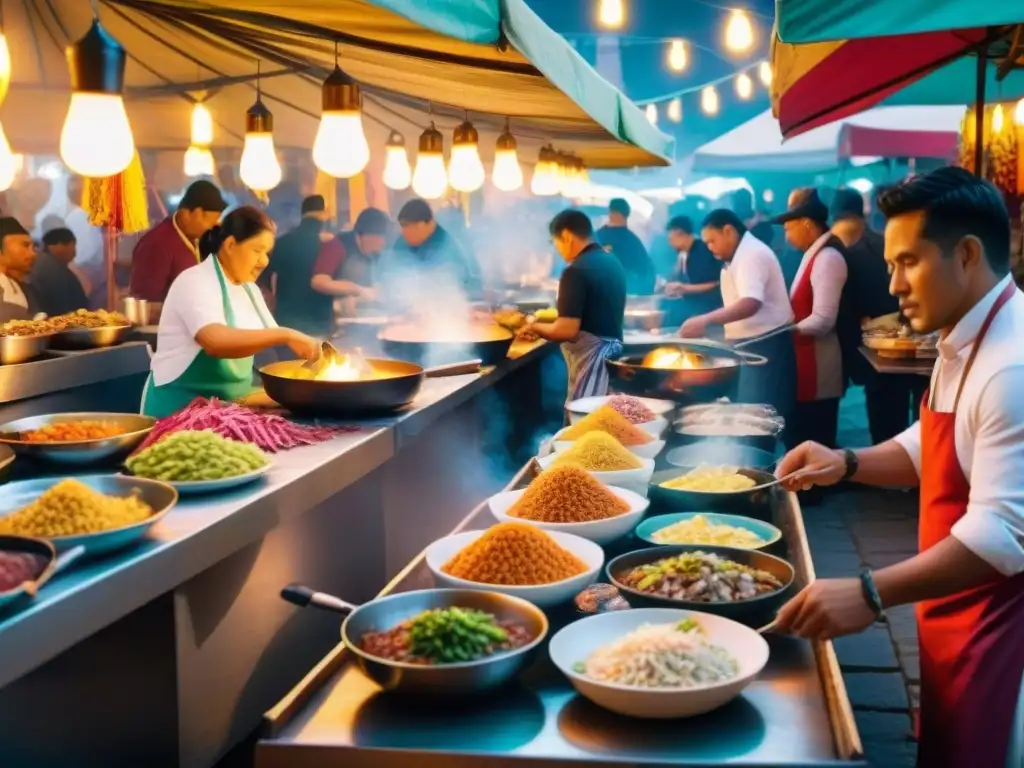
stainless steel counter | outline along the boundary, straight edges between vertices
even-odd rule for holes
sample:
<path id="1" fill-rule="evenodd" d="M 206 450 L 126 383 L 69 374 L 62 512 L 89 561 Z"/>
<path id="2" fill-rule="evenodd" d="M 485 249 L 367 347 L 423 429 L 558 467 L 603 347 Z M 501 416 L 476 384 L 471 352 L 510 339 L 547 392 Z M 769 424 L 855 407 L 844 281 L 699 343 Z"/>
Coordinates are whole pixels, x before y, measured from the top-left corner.
<path id="1" fill-rule="evenodd" d="M 260 714 L 298 679 L 315 644 L 289 653 L 299 668 L 289 682 L 287 664 L 273 664 L 281 631 L 296 632 L 285 609 L 270 611 L 284 579 L 322 578 L 360 598 L 379 589 L 431 537 L 450 528 L 446 515 L 457 514 L 426 472 L 443 475 L 448 498 L 479 497 L 483 490 L 468 483 L 452 492 L 452 474 L 461 470 L 444 462 L 461 441 L 479 447 L 474 425 L 482 419 L 474 399 L 535 374 L 553 346 L 542 344 L 484 374 L 427 380 L 413 406 L 397 416 L 362 424 L 360 430 L 325 443 L 278 454 L 266 479 L 226 495 L 183 499 L 142 546 L 76 568 L 49 583 L 34 602 L 22 610 L 0 617 L 0 744 L 17 740 L 19 752 L 47 765 L 88 748 L 91 736 L 81 724 L 66 734 L 59 725 L 32 724 L 33 734 L 17 723 L 21 701 L 77 680 L 79 688 L 61 692 L 66 706 L 86 717 L 115 705 L 111 700 L 96 701 L 97 656 L 116 673 L 119 652 L 125 677 L 133 670 L 149 674 L 153 700 L 132 704 L 138 712 L 147 711 L 144 732 L 158 716 L 171 720 L 146 738 L 175 751 L 144 764 L 206 766 L 254 727 Z M 97 755 L 75 765 L 141 764 L 130 746 L 131 712 L 117 712 L 124 722 L 108 722 L 103 741 L 123 739 L 117 751 L 130 764 Z M 117 688 L 136 685 L 127 679 L 110 679 L 112 700 Z M 67 744 L 42 742 L 63 738 Z"/>

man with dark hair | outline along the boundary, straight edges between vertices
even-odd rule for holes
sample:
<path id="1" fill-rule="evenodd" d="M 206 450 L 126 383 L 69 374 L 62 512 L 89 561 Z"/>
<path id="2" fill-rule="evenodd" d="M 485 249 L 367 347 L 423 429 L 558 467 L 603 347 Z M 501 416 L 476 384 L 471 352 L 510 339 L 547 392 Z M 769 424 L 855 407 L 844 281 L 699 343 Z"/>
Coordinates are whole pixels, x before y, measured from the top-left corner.
<path id="1" fill-rule="evenodd" d="M 852 321 L 839 328 L 844 367 L 851 380 L 864 387 L 868 422 L 872 442 L 879 445 L 907 428 L 912 421 L 927 382 L 923 377 L 913 374 L 878 374 L 858 350 L 861 344 L 861 324 L 869 320 L 896 313 L 900 310 L 897 298 L 889 293 L 889 277 L 884 257 L 884 237 L 867 226 L 864 214 L 864 199 L 859 191 L 843 188 L 836 191 L 831 210 L 832 222 L 831 230 L 845 245 L 848 274 L 844 300 Z"/>
<path id="2" fill-rule="evenodd" d="M 723 263 L 720 282 L 723 307 L 689 319 L 680 327 L 679 335 L 685 338 L 703 338 L 711 326 L 724 326 L 725 339 L 730 342 L 753 339 L 777 331 L 771 338 L 745 346 L 748 351 L 765 356 L 769 361 L 763 366 L 743 366 L 737 396 L 741 402 L 771 404 L 785 419 L 789 416 L 796 394 L 794 349 L 789 334 L 779 331 L 793 321 L 793 314 L 779 262 L 772 250 L 749 232 L 736 213 L 726 209 L 717 209 L 708 214 L 703 223 L 702 238 L 713 255 Z"/>
<path id="3" fill-rule="evenodd" d="M 36 247 L 29 233 L 18 220 L 12 217 L 1 217 L 0 222 L 0 324 L 12 320 L 29 320 L 40 310 L 33 290 L 26 282 L 36 260 Z"/>
<path id="4" fill-rule="evenodd" d="M 377 259 L 386 246 L 392 227 L 391 219 L 383 210 L 368 207 L 359 214 L 351 231 L 343 232 L 322 245 L 314 267 L 311 288 L 321 294 L 332 297 L 342 297 L 354 300 L 372 301 L 376 299 L 375 276 Z"/>
<path id="5" fill-rule="evenodd" d="M 453 291 L 468 300 L 479 298 L 483 288 L 479 265 L 447 230 L 438 223 L 429 204 L 421 199 L 415 198 L 405 203 L 399 212 L 398 218 L 401 234 L 391 251 L 381 262 L 382 286 L 386 292 L 390 309 L 397 312 L 423 305 L 424 299 L 447 299 Z"/>
<path id="6" fill-rule="evenodd" d="M 626 276 L 620 261 L 595 242 L 592 223 L 587 215 L 580 210 L 568 209 L 557 214 L 548 225 L 553 245 L 568 265 L 560 277 L 557 303 L 558 319 L 551 323 L 533 323 L 525 328 L 525 333 L 561 343 L 569 375 L 567 403 L 583 397 L 607 394 L 608 376 L 604 361 L 622 352 L 623 322 L 626 298 Z"/>
<path id="7" fill-rule="evenodd" d="M 879 202 L 887 217 L 885 257 L 892 275 L 890 287 L 915 333 L 940 333 L 939 350 L 929 394 L 921 404 L 921 420 L 893 440 L 860 451 L 836 451 L 815 443 L 803 444 L 782 458 L 776 474 L 807 473 L 786 486 L 830 485 L 845 479 L 880 486 L 920 486 L 919 555 L 859 578 L 817 580 L 779 611 L 778 627 L 801 636 L 824 639 L 858 632 L 872 625 L 888 607 L 916 603 L 922 681 L 918 765 L 936 768 L 1020 766 L 1024 753 L 1024 651 L 1024 497 L 1020 488 L 1024 464 L 1024 300 L 1008 273 L 1011 223 L 1001 196 L 994 186 L 960 168 L 949 167 L 907 180 L 888 191 Z"/>
<path id="8" fill-rule="evenodd" d="M 298 226 L 276 240 L 269 264 L 261 277 L 264 287 L 269 286 L 274 299 L 273 310 L 275 320 L 283 327 L 293 328 L 311 336 L 330 336 L 333 330 L 333 303 L 331 298 L 316 291 L 311 287 L 316 262 L 325 238 L 324 229 L 328 216 L 324 196 L 314 194 L 303 199 L 300 208 L 302 218 Z"/>
<path id="9" fill-rule="evenodd" d="M 681 215 L 672 218 L 667 225 L 666 230 L 669 243 L 678 255 L 677 262 L 670 280 L 665 286 L 665 295 L 670 298 L 684 298 L 686 302 L 686 315 L 704 314 L 722 306 L 720 284 L 722 262 L 715 257 L 700 238 L 695 235 L 692 220 L 687 216 Z"/>
<path id="10" fill-rule="evenodd" d="M 52 316 L 69 313 L 88 306 L 88 298 L 80 278 L 73 272 L 71 265 L 76 257 L 76 239 L 74 233 L 68 228 L 61 227 L 47 231 L 42 240 L 44 248 L 38 257 L 32 271 L 30 280 L 39 302 L 40 311 Z"/>
<path id="11" fill-rule="evenodd" d="M 789 294 L 796 325 L 793 335 L 796 357 L 797 401 L 784 433 L 784 443 L 791 448 L 809 439 L 835 448 L 837 443 L 839 401 L 845 391 L 846 379 L 839 339 L 840 309 L 847 278 L 847 270 L 844 245 L 827 228 L 828 209 L 813 188 L 793 190 L 789 198 L 788 210 L 774 219 L 774 223 L 783 224 L 787 242 L 803 255 Z"/>
<path id="12" fill-rule="evenodd" d="M 627 290 L 630 295 L 648 295 L 654 293 L 656 278 L 653 262 L 639 237 L 628 228 L 628 219 L 631 213 L 631 207 L 626 199 L 614 198 L 609 203 L 607 224 L 597 232 L 597 240 L 606 250 L 612 253 L 618 258 L 624 269 L 627 277 Z"/>
<path id="13" fill-rule="evenodd" d="M 199 241 L 203 234 L 217 224 L 223 211 L 227 206 L 218 188 L 209 180 L 197 180 L 187 188 L 175 212 L 150 230 L 140 239 L 133 250 L 130 279 L 130 296 L 155 302 L 163 302 L 172 283 L 181 272 L 197 264 L 207 255 L 200 252 Z"/>

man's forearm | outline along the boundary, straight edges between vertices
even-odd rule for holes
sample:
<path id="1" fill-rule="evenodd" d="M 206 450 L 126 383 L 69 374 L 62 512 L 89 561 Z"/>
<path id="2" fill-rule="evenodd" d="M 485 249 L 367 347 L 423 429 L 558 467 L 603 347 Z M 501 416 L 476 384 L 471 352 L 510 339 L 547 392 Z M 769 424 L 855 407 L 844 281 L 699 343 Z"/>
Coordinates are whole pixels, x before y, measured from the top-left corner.
<path id="1" fill-rule="evenodd" d="M 884 607 L 889 607 L 945 597 L 976 587 L 1004 577 L 987 562 L 976 555 L 956 538 L 951 535 L 918 555 L 874 573 L 874 580 Z"/>
<path id="2" fill-rule="evenodd" d="M 755 315 L 762 305 L 759 300 L 747 297 L 739 300 L 728 306 L 712 311 L 704 316 L 706 323 L 713 325 L 724 325 L 746 319 Z"/>
<path id="3" fill-rule="evenodd" d="M 548 341 L 556 342 L 573 341 L 578 335 L 578 329 L 570 334 L 568 329 L 561 328 L 555 323 L 534 323 L 528 327 L 532 331 L 539 337 Z"/>
<path id="4" fill-rule="evenodd" d="M 901 445 L 894 440 L 889 440 L 879 445 L 856 451 L 858 469 L 851 479 L 862 484 L 886 487 L 913 487 L 919 485 L 919 478 L 915 467 L 910 457 Z"/>

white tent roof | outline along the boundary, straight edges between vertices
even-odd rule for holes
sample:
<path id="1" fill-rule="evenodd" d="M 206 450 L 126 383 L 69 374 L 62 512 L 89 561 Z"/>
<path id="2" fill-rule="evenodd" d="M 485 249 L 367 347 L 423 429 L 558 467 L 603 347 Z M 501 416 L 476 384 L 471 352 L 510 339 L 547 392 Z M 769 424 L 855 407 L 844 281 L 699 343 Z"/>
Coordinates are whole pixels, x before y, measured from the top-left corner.
<path id="1" fill-rule="evenodd" d="M 860 156 L 843 150 L 844 131 L 849 131 L 848 126 L 879 131 L 913 134 L 957 134 L 964 112 L 964 106 L 937 106 L 933 107 L 884 107 L 873 109 L 815 129 L 783 143 L 779 123 L 768 110 L 694 151 L 694 172 L 753 172 L 794 171 L 817 172 L 836 168 L 848 157 L 855 165 L 878 160 L 878 155 Z"/>

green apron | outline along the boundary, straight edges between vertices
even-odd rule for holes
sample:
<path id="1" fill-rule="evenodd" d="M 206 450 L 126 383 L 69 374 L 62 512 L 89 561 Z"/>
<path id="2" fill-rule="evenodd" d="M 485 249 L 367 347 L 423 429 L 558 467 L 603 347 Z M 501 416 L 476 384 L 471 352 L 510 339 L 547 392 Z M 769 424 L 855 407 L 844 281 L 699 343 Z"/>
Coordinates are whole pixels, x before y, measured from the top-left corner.
<path id="1" fill-rule="evenodd" d="M 249 393 L 253 388 L 252 383 L 254 358 L 223 359 L 215 358 L 201 350 L 183 374 L 175 380 L 163 385 L 156 385 L 150 372 L 142 398 L 142 414 L 158 418 L 164 418 L 184 408 L 197 397 L 217 397 L 223 400 L 232 401 Z M 216 256 L 211 256 L 219 282 L 226 325 L 235 328 L 235 317 L 228 293 L 226 281 Z M 253 295 L 251 285 L 245 284 L 244 289 L 266 328 L 268 323 Z"/>

